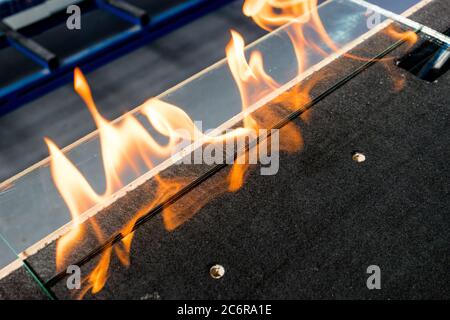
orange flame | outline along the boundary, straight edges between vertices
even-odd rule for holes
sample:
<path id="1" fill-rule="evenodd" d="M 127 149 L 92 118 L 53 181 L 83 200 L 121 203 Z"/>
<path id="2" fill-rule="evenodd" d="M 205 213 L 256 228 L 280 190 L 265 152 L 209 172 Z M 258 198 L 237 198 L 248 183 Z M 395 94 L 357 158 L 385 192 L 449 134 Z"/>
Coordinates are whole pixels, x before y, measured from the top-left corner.
<path id="1" fill-rule="evenodd" d="M 100 193 L 94 190 L 87 180 L 76 167 L 52 141 L 45 139 L 51 158 L 50 168 L 55 185 L 68 207 L 72 218 L 72 229 L 59 239 L 57 244 L 56 261 L 59 270 L 64 265 L 68 256 L 85 234 L 81 219 L 81 215 L 97 204 L 101 203 L 123 187 L 124 173 L 131 169 L 137 177 L 141 175 L 143 164 L 146 171 L 153 168 L 153 158 L 167 158 L 181 140 L 194 141 L 196 136 L 203 143 L 211 143 L 238 138 L 252 129 L 269 128 L 282 118 L 282 114 L 267 106 L 261 108 L 256 112 L 244 116 L 242 128 L 238 128 L 231 132 L 217 137 L 211 137 L 202 133 L 195 125 L 191 118 L 180 108 L 157 99 L 150 99 L 140 107 L 140 111 L 159 134 L 168 138 L 165 145 L 158 144 L 134 115 L 127 114 L 118 122 L 112 123 L 105 119 L 98 111 L 88 84 L 80 69 L 76 68 L 74 74 L 74 88 L 86 104 L 97 126 L 106 185 L 104 191 Z M 315 32 L 326 45 L 334 51 L 338 50 L 322 24 L 317 8 L 317 0 L 246 0 L 243 8 L 244 14 L 250 17 L 263 29 L 271 31 L 287 23 L 294 24 L 287 29 L 297 60 L 297 75 L 302 74 L 307 63 L 306 48 L 311 48 L 323 55 L 329 55 L 320 46 L 306 37 L 304 32 L 308 28 Z M 264 61 L 261 52 L 253 51 L 247 61 L 244 51 L 245 43 L 241 35 L 232 29 L 231 40 L 225 49 L 229 67 L 241 97 L 242 108 L 244 112 L 266 95 L 282 87 L 264 70 Z M 138 220 L 159 204 L 175 193 L 190 181 L 186 176 L 175 179 L 166 179 L 156 176 L 157 185 L 152 200 L 141 208 L 123 227 L 120 232 L 123 237 L 120 244 L 105 250 L 90 275 L 84 279 L 85 287 L 79 297 L 81 298 L 90 290 L 94 294 L 103 289 L 108 277 L 108 271 L 113 251 L 122 264 L 129 266 L 129 254 L 136 224 Z M 207 196 L 193 194 L 180 200 L 181 206 L 165 209 L 163 213 L 164 224 L 167 230 L 173 230 L 189 218 L 205 204 L 220 193 L 228 191 L 235 192 L 242 187 L 249 165 L 244 160 L 258 151 L 256 147 L 240 155 L 231 169 L 226 181 L 215 184 Z M 311 81 L 278 96 L 274 101 L 289 109 L 297 109 L 311 101 L 310 92 L 316 81 Z M 290 139 L 282 140 L 279 149 L 291 152 L 299 150 L 303 147 L 303 138 L 298 128 L 291 123 L 282 128 Z M 411 45 L 417 41 L 417 35 L 411 32 L 403 33 L 388 29 L 387 33 L 392 37 L 407 40 Z M 104 242 L 104 236 L 94 219 L 90 219 L 99 242 Z M 353 58 L 361 59 L 350 55 L 346 55 Z"/>
<path id="2" fill-rule="evenodd" d="M 330 55 L 316 43 L 305 36 L 305 30 L 311 30 L 318 35 L 321 41 L 332 51 L 336 52 L 340 49 L 329 36 L 321 20 L 318 9 L 318 0 L 245 0 L 243 7 L 243 11 L 245 15 L 252 18 L 255 23 L 263 29 L 268 31 L 272 31 L 279 27 L 290 23 L 291 25 L 286 30 L 290 38 L 297 56 L 297 60 L 299 64 L 298 69 L 299 73 L 303 72 L 303 66 L 305 65 L 304 54 L 305 48 L 311 48 L 321 55 L 326 56 Z M 395 39 L 406 40 L 410 46 L 417 42 L 418 37 L 416 33 L 412 31 L 399 32 L 390 27 L 387 29 L 387 34 Z M 366 61 L 372 59 L 362 57 L 348 53 L 344 53 L 343 56 L 357 60 Z"/>
<path id="3" fill-rule="evenodd" d="M 246 115 L 243 121 L 244 127 L 256 130 L 262 128 L 270 128 L 283 117 L 282 115 L 267 107 L 257 111 L 250 115 L 245 113 L 251 106 L 265 96 L 281 87 L 264 69 L 264 62 L 261 52 L 257 51 L 252 51 L 248 63 L 244 51 L 245 45 L 243 38 L 238 32 L 231 30 L 231 40 L 225 49 L 228 64 L 233 77 L 239 91 L 241 97 L 242 109 Z M 239 155 L 228 176 L 229 192 L 235 192 L 241 188 L 244 182 L 244 178 L 249 166 L 247 159 L 257 152 L 257 146 L 247 152 Z M 284 105 L 293 109 L 297 108 L 301 105 L 309 101 L 309 94 L 310 86 L 306 85 L 302 88 L 298 87 L 289 94 L 282 94 L 276 100 L 276 102 L 282 103 L 290 102 Z M 280 145 L 280 150 L 291 151 L 298 151 L 303 145 L 303 140 L 299 130 L 295 125 L 289 124 L 284 129 L 290 138 L 288 142 Z M 303 56 L 303 52 L 297 51 L 297 59 L 302 60 Z"/>

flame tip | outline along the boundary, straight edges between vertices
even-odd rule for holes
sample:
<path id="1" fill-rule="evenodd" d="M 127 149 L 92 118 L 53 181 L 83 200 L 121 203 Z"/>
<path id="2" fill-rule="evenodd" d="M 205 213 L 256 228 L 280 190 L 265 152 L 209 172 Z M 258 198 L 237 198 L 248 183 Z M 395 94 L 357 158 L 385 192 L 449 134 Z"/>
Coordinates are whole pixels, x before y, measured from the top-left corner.
<path id="1" fill-rule="evenodd" d="M 171 155 L 180 139 L 194 141 L 195 137 L 208 143 L 227 138 L 228 135 L 209 137 L 201 131 L 183 109 L 154 97 L 149 98 L 138 109 L 157 132 L 168 138 L 169 142 L 165 145 L 159 145 L 134 114 L 127 114 L 118 122 L 109 122 L 98 112 L 87 80 L 81 69 L 77 65 L 74 69 L 74 89 L 88 107 L 98 127 L 102 162 L 106 181 L 105 191 L 100 194 L 95 191 L 83 175 L 51 139 L 44 137 L 50 151 L 52 176 L 58 190 L 69 208 L 75 227 L 58 241 L 57 250 L 57 265 L 63 263 L 65 256 L 73 250 L 84 231 L 80 219 L 80 215 L 121 188 L 124 169 L 131 169 L 140 176 L 141 163 L 149 169 L 153 167 L 153 157 L 166 157 Z M 319 46 L 308 39 L 302 28 L 309 22 L 329 48 L 335 51 L 336 47 L 321 22 L 317 10 L 317 0 L 245 0 L 242 9 L 245 15 L 249 17 L 264 30 L 271 31 L 289 22 L 294 22 L 296 27 L 287 30 L 297 61 L 298 74 L 303 73 L 308 61 L 306 51 L 307 46 L 319 51 Z M 264 68 L 263 54 L 259 51 L 253 49 L 248 60 L 246 56 L 244 38 L 237 30 L 230 28 L 231 39 L 226 47 L 228 64 L 240 94 L 243 112 L 267 95 L 282 87 Z M 123 247 L 114 251 L 121 262 L 128 266 L 134 224 L 145 213 L 178 191 L 182 185 L 191 182 L 187 177 L 169 179 L 155 175 L 156 187 L 152 201 L 135 213 L 135 217 L 121 229 Z M 213 188 L 211 195 L 191 198 L 192 204 L 181 207 L 189 212 L 171 212 L 169 208 L 163 212 L 164 223 L 167 230 L 174 230 L 192 216 L 207 201 L 221 192 L 219 188 Z M 247 132 L 270 126 L 269 123 L 278 122 L 281 116 L 276 110 L 260 109 L 266 113 L 253 112 L 243 118 L 243 127 L 235 129 L 228 137 L 234 138 Z M 101 291 L 107 279 L 113 250 L 109 247 L 102 255 L 95 268 L 86 279 L 88 283 L 80 297 L 90 290 L 94 294 Z M 290 108 L 299 108 L 310 100 L 310 92 L 315 81 L 281 95 L 277 98 Z M 226 183 L 228 192 L 236 192 L 242 187 L 249 164 L 240 165 L 238 160 L 232 167 Z M 303 145 L 303 139 L 299 128 L 294 125 L 283 128 L 289 131 L 289 142 L 280 142 L 279 148 L 289 152 L 299 151 Z M 93 225 L 97 237 L 102 242 L 105 236 L 93 218 L 88 221 Z M 326 54 L 325 50 L 318 53 Z"/>

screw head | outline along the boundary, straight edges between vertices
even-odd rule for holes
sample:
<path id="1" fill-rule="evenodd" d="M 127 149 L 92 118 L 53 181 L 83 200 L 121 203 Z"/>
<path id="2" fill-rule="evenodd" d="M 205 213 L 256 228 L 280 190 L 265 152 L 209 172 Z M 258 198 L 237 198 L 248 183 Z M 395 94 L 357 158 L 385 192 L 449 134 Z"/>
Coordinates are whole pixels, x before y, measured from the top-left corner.
<path id="1" fill-rule="evenodd" d="M 210 276 L 214 279 L 219 279 L 223 277 L 225 273 L 225 269 L 222 265 L 216 264 L 217 265 L 213 265 L 210 269 Z"/>
<path id="2" fill-rule="evenodd" d="M 354 152 L 352 156 L 352 160 L 358 163 L 361 163 L 366 161 L 366 156 L 363 154 L 359 152 Z"/>

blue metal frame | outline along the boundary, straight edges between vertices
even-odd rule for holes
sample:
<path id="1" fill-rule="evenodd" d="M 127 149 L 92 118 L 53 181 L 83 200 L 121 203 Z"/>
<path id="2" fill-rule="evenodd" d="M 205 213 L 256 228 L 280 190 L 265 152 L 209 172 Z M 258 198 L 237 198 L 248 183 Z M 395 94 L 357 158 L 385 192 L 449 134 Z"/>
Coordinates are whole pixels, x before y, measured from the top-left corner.
<path id="1" fill-rule="evenodd" d="M 140 26 L 136 20 L 136 24 L 131 28 L 61 61 L 59 68 L 50 71 L 47 67 L 10 85 L 0 89 L 0 116 L 19 107 L 19 106 L 55 89 L 62 85 L 72 81 L 72 73 L 74 68 L 78 66 L 82 68 L 84 72 L 89 72 L 166 34 L 234 0 L 187 0 L 182 4 L 164 12 L 156 16 L 152 16 L 150 23 L 145 26 Z M 129 20 L 130 16 L 122 18 Z"/>

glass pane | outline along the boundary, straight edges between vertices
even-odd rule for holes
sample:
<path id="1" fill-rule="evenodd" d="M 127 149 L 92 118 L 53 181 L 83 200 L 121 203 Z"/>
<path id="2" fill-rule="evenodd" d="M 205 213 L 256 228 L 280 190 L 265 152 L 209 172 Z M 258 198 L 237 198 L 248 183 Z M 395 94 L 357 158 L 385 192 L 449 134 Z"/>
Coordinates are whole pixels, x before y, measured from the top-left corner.
<path id="1" fill-rule="evenodd" d="M 44 240 L 49 234 L 53 234 L 71 222 L 71 215 L 64 201 L 54 185 L 49 168 L 49 158 L 34 166 L 0 185 L 0 232 L 16 252 L 21 252 L 31 247 L 39 248 L 51 239 Z M 239 92 L 230 72 L 227 62 L 223 60 L 177 86 L 160 95 L 158 98 L 182 108 L 194 121 L 202 120 L 203 130 L 214 129 L 211 134 L 216 135 L 238 123 L 243 117 Z M 306 73 L 297 75 L 297 59 L 288 35 L 296 26 L 286 25 L 260 39 L 246 48 L 247 56 L 256 49 L 262 53 L 265 70 L 278 82 L 286 85 L 281 89 L 286 90 L 341 54 L 332 50 L 317 33 L 307 34 L 308 38 L 317 45 L 316 50 L 306 47 L 304 59 Z M 379 30 L 367 23 L 366 8 L 352 2 L 343 0 L 327 1 L 319 7 L 319 14 L 329 36 L 337 47 L 348 50 Z M 106 185 L 98 134 L 94 132 L 65 149 L 64 153 L 82 173 L 96 192 L 102 193 Z M 125 170 L 121 177 L 123 187 L 103 202 L 86 209 L 82 218 L 87 218 L 133 189 L 173 163 L 174 159 L 152 156 L 153 169 L 149 171 L 144 162 L 137 163 L 135 170 Z M 164 143 L 166 138 L 158 134 L 150 125 L 139 107 L 131 112 L 150 133 L 157 142 Z M 248 110 L 255 110 L 276 97 L 280 91 L 267 94 L 251 105 Z M 391 39 L 391 44 L 395 43 L 397 39 Z M 26 253 L 33 254 L 33 248 Z M 322 49 L 320 55 L 317 48 Z M 374 56 L 375 52 L 368 56 Z M 36 244 L 41 241 L 41 245 Z"/>
<path id="2" fill-rule="evenodd" d="M 12 248 L 10 247 L 8 243 L 7 244 L 1 235 L 0 236 L 0 265 L 2 268 L 6 266 L 14 264 L 14 262 L 18 259 L 17 255 L 13 252 Z M 0 277 L 1 279 L 4 275 L 0 270 Z"/>

